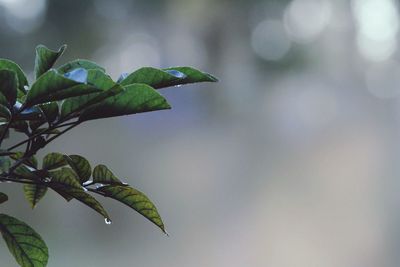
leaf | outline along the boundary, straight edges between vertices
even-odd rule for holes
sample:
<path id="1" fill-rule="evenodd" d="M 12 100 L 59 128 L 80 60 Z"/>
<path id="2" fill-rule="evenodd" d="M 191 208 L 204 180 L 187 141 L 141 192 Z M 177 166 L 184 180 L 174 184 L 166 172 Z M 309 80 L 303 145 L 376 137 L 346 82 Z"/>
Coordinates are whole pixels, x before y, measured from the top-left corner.
<path id="1" fill-rule="evenodd" d="M 33 168 L 37 168 L 38 164 L 38 162 L 35 156 L 30 156 L 26 161 L 25 159 L 24 164 L 28 166 Z M 14 160 L 19 160 L 23 157 L 25 153 L 20 151 L 18 152 L 16 152 L 9 156 Z"/>
<path id="2" fill-rule="evenodd" d="M 127 186 L 121 186 L 109 185 L 102 187 L 98 188 L 97 190 L 104 193 L 105 197 L 109 197 L 114 199 L 130 207 L 135 210 L 141 214 L 156 225 L 165 233 L 165 228 L 162 220 L 154 204 L 150 201 L 148 197 L 141 192 L 131 187 Z"/>
<path id="3" fill-rule="evenodd" d="M 8 106 L 11 107 L 15 104 L 17 96 L 18 80 L 15 72 L 11 70 L 5 69 L 0 69 L 0 91 L 6 98 L 8 102 Z"/>
<path id="4" fill-rule="evenodd" d="M 5 241 L 10 251 L 15 258 L 19 265 L 23 267 L 45 267 L 47 264 L 49 255 L 47 247 L 41 236 L 25 223 L 13 217 L 4 214 L 0 214 L 0 230 Z"/>
<path id="5" fill-rule="evenodd" d="M 54 152 L 46 155 L 43 159 L 42 168 L 48 170 L 56 169 L 63 166 L 67 165 L 67 163 L 65 159 L 63 154 Z"/>
<path id="6" fill-rule="evenodd" d="M 4 202 L 8 201 L 8 196 L 4 193 L 0 192 L 0 204 L 4 203 Z"/>
<path id="7" fill-rule="evenodd" d="M 68 187 L 57 185 L 53 185 L 51 189 L 55 189 L 56 192 L 61 193 L 62 193 L 63 198 L 64 197 L 68 200 L 69 197 L 70 199 L 74 198 L 96 211 L 104 217 L 104 218 L 109 220 L 110 218 L 106 211 L 102 206 L 95 198 L 88 194 L 81 188 Z"/>
<path id="8" fill-rule="evenodd" d="M 50 49 L 43 45 L 40 45 L 36 47 L 35 69 L 35 75 L 36 79 L 53 67 L 53 66 L 57 60 L 63 53 L 67 46 L 65 45 L 61 46 L 58 51 L 55 51 Z"/>
<path id="9" fill-rule="evenodd" d="M 149 67 L 145 67 L 137 70 L 129 75 L 121 81 L 121 85 L 127 85 L 135 83 L 143 83 L 151 86 L 156 89 L 173 86 L 186 84 L 190 83 L 207 82 L 215 82 L 218 80 L 211 75 L 189 67 L 178 67 L 163 69 L 158 69 Z"/>
<path id="10" fill-rule="evenodd" d="M 94 183 L 107 184 L 119 185 L 123 185 L 124 184 L 104 165 L 98 165 L 94 168 L 93 173 L 93 181 Z"/>
<path id="11" fill-rule="evenodd" d="M 41 76 L 32 86 L 27 95 L 26 101 L 24 107 L 30 107 L 37 104 L 65 99 L 71 97 L 88 94 L 95 92 L 101 91 L 101 90 L 89 85 L 72 80 L 67 78 L 60 74 L 55 70 L 50 70 Z"/>
<path id="12" fill-rule="evenodd" d="M 64 167 L 59 170 L 49 172 L 49 176 L 51 177 L 51 183 L 60 185 L 66 188 L 75 188 L 82 189 L 82 187 L 79 182 L 79 180 L 76 174 L 71 168 Z"/>
<path id="13" fill-rule="evenodd" d="M 124 91 L 114 96 L 108 98 L 103 101 L 88 108 L 83 111 L 79 118 L 80 121 L 94 120 L 95 119 L 119 116 L 165 109 L 169 109 L 171 108 L 166 99 L 150 86 L 143 84 L 132 84 L 124 87 Z"/>
<path id="14" fill-rule="evenodd" d="M 19 165 L 13 172 L 16 177 L 17 178 L 21 178 L 35 181 L 39 181 L 41 180 L 40 176 L 38 176 L 35 172 L 31 170 L 27 167 L 23 165 Z"/>
<path id="15" fill-rule="evenodd" d="M 88 70 L 88 83 L 103 91 L 75 97 L 67 99 L 63 102 L 61 109 L 61 118 L 65 118 L 73 113 L 76 113 L 94 104 L 101 102 L 107 98 L 118 94 L 124 90 L 121 86 L 113 81 L 108 75 L 97 69 L 95 70 Z"/>
<path id="16" fill-rule="evenodd" d="M 34 209 L 39 201 L 43 198 L 47 191 L 47 187 L 46 186 L 31 184 L 25 184 L 23 187 L 24 193 L 26 198 L 30 204 L 32 209 Z"/>
<path id="17" fill-rule="evenodd" d="M 92 172 L 90 164 L 84 157 L 77 155 L 71 155 L 67 156 L 64 156 L 65 159 L 78 176 L 81 184 L 82 184 L 87 181 L 90 177 Z"/>
<path id="18" fill-rule="evenodd" d="M 10 107 L 10 105 L 7 99 L 4 95 L 4 94 L 0 92 L 0 104 L 5 106 Z"/>
<path id="19" fill-rule="evenodd" d="M 87 70 L 96 69 L 100 70 L 104 72 L 105 72 L 105 69 L 94 62 L 87 60 L 82 59 L 78 59 L 73 61 L 72 61 L 65 64 L 58 68 L 58 71 L 63 74 L 64 73 L 66 73 L 78 68 L 82 68 Z"/>
<path id="20" fill-rule="evenodd" d="M 26 77 L 24 73 L 20 67 L 14 62 L 6 59 L 0 59 L 0 70 L 1 70 L 5 69 L 14 71 L 16 73 L 18 81 L 18 86 L 19 90 L 25 93 L 25 86 L 28 86 L 28 82 Z"/>

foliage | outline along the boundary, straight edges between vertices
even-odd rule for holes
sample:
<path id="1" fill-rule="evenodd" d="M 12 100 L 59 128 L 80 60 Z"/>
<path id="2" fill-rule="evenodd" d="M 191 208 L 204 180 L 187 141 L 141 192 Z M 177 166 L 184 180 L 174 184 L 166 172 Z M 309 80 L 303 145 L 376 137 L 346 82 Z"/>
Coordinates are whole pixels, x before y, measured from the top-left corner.
<path id="1" fill-rule="evenodd" d="M 88 160 L 79 155 L 66 155 L 54 152 L 48 154 L 39 162 L 35 156 L 38 151 L 63 134 L 86 121 L 160 110 L 170 109 L 169 102 L 155 89 L 199 82 L 214 82 L 218 80 L 211 75 L 188 67 L 180 67 L 161 69 L 145 67 L 125 75 L 116 81 L 106 74 L 105 69 L 88 60 L 75 60 L 56 68 L 54 64 L 67 47 L 63 46 L 56 52 L 40 44 L 36 49 L 35 70 L 34 68 L 35 80 L 30 86 L 24 73 L 16 63 L 6 59 L 0 59 L 0 182 L 23 183 L 23 191 L 27 200 L 32 208 L 36 207 L 50 188 L 68 201 L 75 199 L 81 202 L 101 215 L 107 223 L 112 223 L 108 213 L 92 194 L 111 198 L 122 203 L 136 211 L 153 223 L 165 233 L 164 224 L 154 204 L 145 194 L 123 182 L 106 165 L 98 165 L 93 168 Z M 39 267 L 46 266 L 48 261 L 48 249 L 40 235 L 24 222 L 5 214 L 0 214 L 0 231 L 10 251 L 20 266 L 27 267 Z M 24 140 L 6 149 L 1 146 L 3 140 L 9 137 L 10 132 L 18 132 L 26 136 Z M 0 191 L 0 205 L 8 200 L 8 196 Z M 23 151 L 18 150 L 25 145 Z"/>

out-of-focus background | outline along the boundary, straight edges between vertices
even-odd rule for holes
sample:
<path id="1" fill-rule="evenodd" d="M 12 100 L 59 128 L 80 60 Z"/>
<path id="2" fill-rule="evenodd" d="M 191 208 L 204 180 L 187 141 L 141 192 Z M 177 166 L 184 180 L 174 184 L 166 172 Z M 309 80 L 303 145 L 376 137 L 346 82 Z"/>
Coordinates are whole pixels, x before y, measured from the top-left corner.
<path id="1" fill-rule="evenodd" d="M 11 194 L 11 201 L 2 206 L 3 211 L 26 221 L 42 234 L 50 249 L 50 266 L 63 267 L 77 266 L 94 267 L 117 266 L 226 267 L 346 267 L 397 267 L 400 263 L 400 92 L 399 3 L 394 0 L 246 0 L 171 0 L 167 1 L 123 0 L 69 1 L 31 0 L 0 0 L 0 57 L 14 59 L 32 76 L 35 45 L 42 43 L 54 49 L 65 43 L 69 46 L 62 62 L 76 58 L 87 58 L 104 65 L 113 78 L 142 66 L 162 67 L 188 65 L 210 72 L 220 78 L 220 83 L 193 85 L 160 91 L 172 102 L 173 110 L 89 122 L 54 142 L 45 152 L 77 153 L 91 159 L 93 164 L 105 163 L 120 177 L 146 193 L 156 203 L 170 234 L 169 239 L 142 217 L 124 206 L 107 199 L 103 201 L 113 218 L 113 224 L 107 226 L 101 217 L 76 201 L 67 203 L 51 191 L 34 211 L 30 210 L 19 185 L 1 184 L 2 191 Z M 4 244 L 0 243 L 0 266 L 16 266 Z"/>

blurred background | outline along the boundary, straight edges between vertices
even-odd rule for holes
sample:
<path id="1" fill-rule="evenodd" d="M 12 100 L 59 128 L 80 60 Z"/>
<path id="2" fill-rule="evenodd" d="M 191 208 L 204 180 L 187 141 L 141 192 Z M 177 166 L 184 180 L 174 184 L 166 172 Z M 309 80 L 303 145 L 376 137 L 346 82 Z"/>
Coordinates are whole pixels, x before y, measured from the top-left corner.
<path id="1" fill-rule="evenodd" d="M 31 211 L 19 185 L 3 184 L 1 190 L 11 195 L 11 200 L 2 207 L 3 211 L 26 221 L 40 233 L 50 248 L 49 266 L 64 267 L 74 266 L 217 267 L 269 266 L 280 267 L 397 267 L 400 263 L 400 163 L 400 90 L 399 3 L 394 0 L 185 0 L 156 1 L 133 0 L 62 1 L 58 0 L 0 0 L 0 56 L 18 62 L 32 78 L 35 45 L 42 43 L 54 49 L 65 43 L 69 46 L 61 63 L 77 58 L 91 59 L 104 66 L 114 78 L 143 66 L 163 67 L 189 65 L 214 74 L 221 79 L 219 83 L 194 85 L 160 91 L 172 104 L 173 110 L 89 122 L 65 135 L 39 155 L 52 151 L 70 154 L 80 154 L 92 160 L 92 165 L 103 163 L 109 166 L 117 176 L 143 191 L 155 202 L 166 224 L 170 237 L 164 236 L 157 228 L 130 209 L 108 199 L 102 200 L 114 221 L 109 226 L 93 211 L 76 201 L 67 203 L 53 192 L 48 193 L 35 210 Z M 1 266 L 16 266 L 4 243 L 0 243 Z"/>

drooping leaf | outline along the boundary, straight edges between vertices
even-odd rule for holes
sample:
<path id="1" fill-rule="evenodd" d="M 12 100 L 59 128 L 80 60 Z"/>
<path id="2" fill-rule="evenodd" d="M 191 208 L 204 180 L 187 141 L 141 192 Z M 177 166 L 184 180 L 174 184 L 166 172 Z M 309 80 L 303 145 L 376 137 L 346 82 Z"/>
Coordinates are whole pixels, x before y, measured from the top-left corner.
<path id="1" fill-rule="evenodd" d="M 0 70 L 1 70 L 5 69 L 14 71 L 16 73 L 18 80 L 18 87 L 20 91 L 24 92 L 26 91 L 24 87 L 29 85 L 26 77 L 24 73 L 20 67 L 14 62 L 6 59 L 0 59 Z"/>
<path id="2" fill-rule="evenodd" d="M 106 211 L 100 203 L 93 197 L 87 193 L 81 188 L 61 186 L 59 184 L 57 185 L 51 185 L 52 189 L 55 189 L 56 192 L 61 193 L 62 193 L 63 198 L 64 196 L 67 200 L 70 199 L 76 199 L 96 211 L 100 214 L 106 219 L 110 220 L 110 218 Z"/>
<path id="3" fill-rule="evenodd" d="M 82 59 L 78 59 L 73 61 L 72 61 L 65 64 L 58 68 L 58 71 L 63 74 L 64 73 L 66 73 L 78 68 L 82 68 L 87 70 L 96 69 L 100 70 L 104 72 L 105 72 L 105 69 L 94 62 L 87 60 Z"/>
<path id="4" fill-rule="evenodd" d="M 27 165 L 28 166 L 33 168 L 37 168 L 38 164 L 38 162 L 35 156 L 32 156 L 25 160 L 23 164 Z M 9 156 L 14 160 L 19 160 L 23 157 L 25 153 L 20 151 L 18 152 L 16 152 Z"/>
<path id="5" fill-rule="evenodd" d="M 92 172 L 90 163 L 83 157 L 79 155 L 71 155 L 67 156 L 64 156 L 66 160 L 73 170 L 75 171 L 79 178 L 81 184 L 82 184 L 87 181 L 90 177 Z"/>
<path id="6" fill-rule="evenodd" d="M 8 201 L 8 196 L 4 193 L 0 192 L 0 204 L 4 203 L 4 202 Z"/>
<path id="7" fill-rule="evenodd" d="M 130 207 L 135 210 L 141 214 L 160 228 L 165 233 L 165 228 L 162 220 L 155 206 L 146 195 L 139 191 L 131 187 L 127 186 L 111 185 L 98 188 L 97 190 L 104 193 L 106 197 L 112 198 Z"/>
<path id="8" fill-rule="evenodd" d="M 98 103 L 110 97 L 118 94 L 124 90 L 120 85 L 116 83 L 106 74 L 100 70 L 96 69 L 88 70 L 88 84 L 92 85 L 102 90 L 103 91 L 75 97 L 67 99 L 63 102 L 61 109 L 61 118 L 65 118 L 65 117 L 89 107 L 94 104 Z"/>
<path id="9" fill-rule="evenodd" d="M 35 75 L 36 79 L 53 67 L 53 66 L 57 60 L 63 53 L 67 46 L 65 45 L 61 46 L 58 51 L 55 51 L 50 49 L 43 45 L 40 45 L 36 47 L 35 69 Z"/>
<path id="10" fill-rule="evenodd" d="M 123 183 L 113 174 L 111 170 L 109 170 L 106 166 L 101 164 L 96 166 L 93 171 L 93 182 L 95 183 L 106 184 L 119 185 L 123 185 Z"/>
<path id="11" fill-rule="evenodd" d="M 43 198 L 47 191 L 47 187 L 42 185 L 29 184 L 25 184 L 23 187 L 24 193 L 26 198 L 30 204 L 32 209 L 36 207 L 37 203 Z"/>
<path id="12" fill-rule="evenodd" d="M 12 107 L 16 101 L 17 96 L 18 80 L 16 73 L 14 71 L 6 69 L 0 69 L 0 91 L 6 98 L 8 102 L 8 107 Z"/>
<path id="13" fill-rule="evenodd" d="M 124 87 L 124 91 L 114 96 L 108 98 L 103 101 L 88 108 L 83 111 L 79 118 L 80 121 L 94 120 L 95 119 L 119 116 L 152 111 L 167 109 L 171 108 L 166 99 L 150 86 L 143 84 L 132 84 Z"/>
<path id="14" fill-rule="evenodd" d="M 0 230 L 3 237 L 10 251 L 15 258 L 19 265 L 23 267 L 46 267 L 48 260 L 48 249 L 46 245 L 41 236 L 25 223 L 15 218 L 5 214 L 0 214 Z"/>
<path id="15" fill-rule="evenodd" d="M 42 168 L 47 170 L 51 170 L 59 168 L 64 166 L 68 164 L 67 163 L 65 159 L 63 154 L 54 152 L 46 155 L 43 159 Z"/>
<path id="16" fill-rule="evenodd" d="M 145 67 L 137 70 L 129 75 L 121 81 L 121 85 L 127 85 L 135 83 L 143 83 L 151 86 L 156 89 L 173 86 L 186 84 L 190 83 L 207 82 L 215 82 L 218 80 L 211 75 L 189 67 L 178 67 L 163 69 L 158 69 L 149 67 Z"/>
<path id="17" fill-rule="evenodd" d="M 32 86 L 28 93 L 25 104 L 25 107 L 30 107 L 34 105 L 43 103 L 65 99 L 71 97 L 88 94 L 95 92 L 102 91 L 99 89 L 94 87 L 87 84 L 75 81 L 67 78 L 60 74 L 55 70 L 50 70 L 41 76 Z"/>

